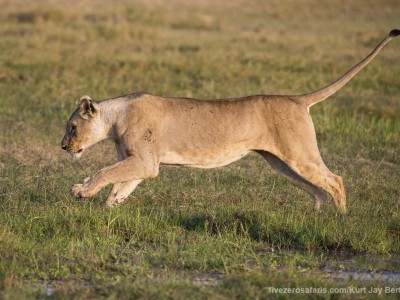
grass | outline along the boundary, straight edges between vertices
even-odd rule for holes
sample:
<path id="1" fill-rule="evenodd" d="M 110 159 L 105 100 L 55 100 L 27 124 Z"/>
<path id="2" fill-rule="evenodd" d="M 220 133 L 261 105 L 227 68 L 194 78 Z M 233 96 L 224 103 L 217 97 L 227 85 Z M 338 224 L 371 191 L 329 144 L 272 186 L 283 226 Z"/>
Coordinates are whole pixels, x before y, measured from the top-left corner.
<path id="1" fill-rule="evenodd" d="M 78 201 L 69 195 L 69 188 L 97 170 L 116 161 L 115 152 L 110 142 L 100 143 L 85 153 L 80 162 L 73 162 L 59 147 L 66 121 L 74 109 L 76 99 L 87 93 L 97 100 L 138 91 L 146 91 L 160 95 L 213 99 L 258 94 L 297 94 L 312 91 L 334 80 L 362 58 L 393 28 L 398 27 L 398 0 L 370 1 L 364 5 L 340 0 L 328 1 L 318 6 L 307 1 L 254 1 L 190 2 L 175 0 L 167 3 L 121 1 L 113 6 L 92 1 L 73 1 L 63 4 L 19 1 L 3 2 L 0 17 L 0 186 L 0 298 L 11 299 L 52 297 L 57 298 L 218 298 L 291 298 L 284 294 L 271 294 L 267 287 L 342 287 L 341 281 L 322 277 L 316 273 L 331 261 L 330 253 L 341 252 L 360 254 L 394 254 L 400 252 L 399 180 L 400 176 L 400 107 L 398 99 L 400 91 L 399 41 L 395 40 L 364 70 L 335 96 L 311 109 L 323 158 L 332 171 L 343 176 L 347 192 L 349 215 L 340 215 L 331 203 L 322 213 L 313 212 L 309 196 L 290 185 L 255 154 L 224 168 L 209 170 L 163 168 L 157 178 L 143 182 L 123 205 L 111 211 L 103 206 L 109 187 L 92 199 Z M 362 282 L 349 280 L 344 285 L 381 287 L 394 284 L 380 281 Z M 345 294 L 316 294 L 303 296 L 352 298 Z"/>

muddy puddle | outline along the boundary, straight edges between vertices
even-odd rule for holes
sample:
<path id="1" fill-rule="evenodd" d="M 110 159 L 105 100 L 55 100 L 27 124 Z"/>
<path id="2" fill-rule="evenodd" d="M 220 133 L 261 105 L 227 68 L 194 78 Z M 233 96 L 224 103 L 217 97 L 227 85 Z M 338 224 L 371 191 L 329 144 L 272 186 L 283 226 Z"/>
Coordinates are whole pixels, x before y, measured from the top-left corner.
<path id="1" fill-rule="evenodd" d="M 358 281 L 365 281 L 370 282 L 375 281 L 383 283 L 385 282 L 390 283 L 400 283 L 400 254 L 392 255 L 375 255 L 371 254 L 367 255 L 353 255 L 345 253 L 339 253 L 328 257 L 327 261 L 324 267 L 320 268 L 318 274 L 325 278 L 331 278 L 337 283 L 346 283 L 353 280 Z"/>
<path id="2" fill-rule="evenodd" d="M 354 255 L 346 253 L 336 253 L 327 256 L 324 266 L 320 268 L 308 270 L 300 273 L 305 274 L 312 274 L 332 281 L 340 285 L 346 285 L 350 282 L 357 281 L 361 283 L 369 284 L 379 283 L 385 285 L 385 283 L 390 284 L 400 284 L 400 254 L 392 255 Z M 221 283 L 227 275 L 222 273 L 204 272 L 185 272 L 182 277 L 191 281 L 195 284 L 201 286 L 215 286 Z M 54 281 L 50 282 L 44 282 L 41 284 L 42 288 L 42 294 L 45 296 L 51 296 L 56 292 L 57 288 L 66 284 L 86 286 L 90 286 L 90 282 L 73 282 Z"/>

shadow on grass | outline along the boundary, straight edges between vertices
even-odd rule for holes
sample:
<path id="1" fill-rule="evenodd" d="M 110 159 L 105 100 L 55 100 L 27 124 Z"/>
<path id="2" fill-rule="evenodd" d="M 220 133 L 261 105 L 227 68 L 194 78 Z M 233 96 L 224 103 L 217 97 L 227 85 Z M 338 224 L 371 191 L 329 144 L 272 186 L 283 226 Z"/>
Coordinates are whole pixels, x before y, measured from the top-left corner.
<path id="1" fill-rule="evenodd" d="M 344 237 L 326 236 L 320 232 L 313 222 L 307 224 L 298 222 L 294 220 L 289 221 L 278 215 L 267 216 L 257 212 L 248 212 L 237 211 L 228 213 L 225 212 L 214 215 L 209 213 L 199 213 L 192 215 L 179 215 L 179 224 L 186 230 L 201 233 L 207 233 L 211 235 L 228 235 L 233 234 L 245 238 L 249 238 L 255 241 L 266 243 L 272 248 L 277 248 L 283 250 L 298 250 L 337 251 L 352 251 L 354 250 L 349 240 Z"/>
<path id="2" fill-rule="evenodd" d="M 185 229 L 190 231 L 207 232 L 211 234 L 217 234 L 228 231 L 239 233 L 246 233 L 253 239 L 259 239 L 260 223 L 255 213 L 251 212 L 233 212 L 235 213 L 214 215 L 207 213 L 200 213 L 189 216 L 180 216 L 180 225 Z"/>

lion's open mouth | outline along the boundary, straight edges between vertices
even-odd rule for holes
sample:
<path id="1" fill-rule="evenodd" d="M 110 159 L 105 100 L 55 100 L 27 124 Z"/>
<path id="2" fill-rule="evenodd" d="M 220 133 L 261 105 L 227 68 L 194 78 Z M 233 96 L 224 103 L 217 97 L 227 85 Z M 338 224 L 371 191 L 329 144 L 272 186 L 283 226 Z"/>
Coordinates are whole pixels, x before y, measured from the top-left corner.
<path id="1" fill-rule="evenodd" d="M 83 150 L 83 149 L 81 149 L 76 152 L 70 152 L 70 155 L 75 159 L 73 160 L 77 160 L 81 157 Z"/>
<path id="2" fill-rule="evenodd" d="M 77 151 L 73 151 L 69 150 L 68 152 L 72 158 L 77 159 L 79 159 L 81 156 L 84 149 L 82 148 Z"/>

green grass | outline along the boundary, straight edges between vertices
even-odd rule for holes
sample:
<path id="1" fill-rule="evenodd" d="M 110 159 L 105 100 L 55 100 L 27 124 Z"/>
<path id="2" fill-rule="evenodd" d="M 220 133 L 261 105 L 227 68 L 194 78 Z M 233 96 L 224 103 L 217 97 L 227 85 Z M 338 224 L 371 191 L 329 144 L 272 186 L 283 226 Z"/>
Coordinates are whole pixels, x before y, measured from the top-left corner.
<path id="1" fill-rule="evenodd" d="M 267 287 L 343 287 L 342 281 L 319 276 L 318 272 L 331 261 L 330 253 L 339 252 L 359 254 L 394 254 L 400 252 L 400 151 L 400 87 L 399 40 L 392 41 L 373 62 L 336 95 L 311 109 L 323 159 L 333 172 L 343 176 L 347 193 L 349 214 L 341 215 L 330 203 L 322 213 L 314 212 L 309 197 L 289 184 L 255 154 L 224 168 L 210 170 L 163 168 L 157 178 L 143 182 L 123 205 L 111 211 L 103 206 L 109 187 L 91 199 L 77 200 L 68 194 L 70 187 L 95 171 L 116 161 L 115 151 L 110 142 L 100 143 L 85 153 L 79 162 L 73 162 L 59 147 L 66 123 L 79 97 L 88 93 L 93 99 L 103 99 L 138 91 L 145 91 L 160 95 L 213 99 L 258 94 L 298 94 L 312 91 L 334 80 L 365 56 L 392 29 L 400 26 L 398 19 L 399 4 L 397 0 L 371 1 L 364 5 L 341 0 L 327 1 L 320 5 L 305 1 L 229 1 L 189 3 L 179 0 L 155 3 L 121 1 L 116 5 L 73 1 L 67 4 L 19 1 L 1 3 L 0 23 L 0 299 L 42 298 L 49 292 L 55 298 L 208 298 L 290 298 L 290 294 L 270 294 Z M 379 287 L 394 284 L 377 280 L 368 282 L 349 280 L 344 285 Z M 351 299 L 351 295 L 320 295 L 314 297 L 342 297 Z"/>

